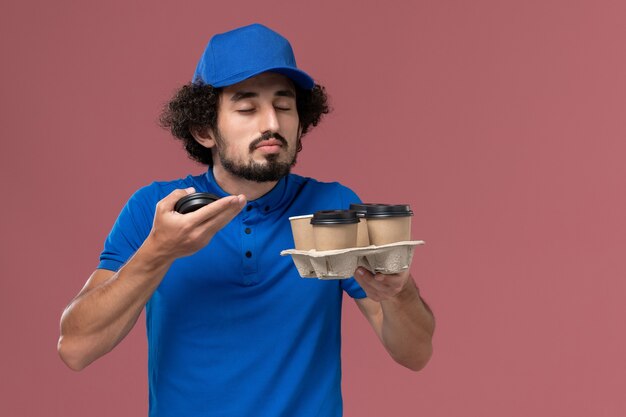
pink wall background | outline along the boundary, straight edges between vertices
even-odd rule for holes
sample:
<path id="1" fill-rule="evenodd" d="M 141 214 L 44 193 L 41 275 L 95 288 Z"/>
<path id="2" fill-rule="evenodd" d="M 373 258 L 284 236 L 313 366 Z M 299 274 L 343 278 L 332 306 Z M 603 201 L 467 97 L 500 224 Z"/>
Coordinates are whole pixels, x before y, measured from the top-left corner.
<path id="1" fill-rule="evenodd" d="M 324 180 L 338 180 L 354 188 L 364 200 L 410 203 L 415 211 L 413 236 L 428 242 L 416 252 L 412 271 L 438 319 L 434 356 L 425 370 L 416 374 L 393 364 L 352 302 L 346 303 L 344 318 L 344 392 L 346 416 L 626 416 L 626 334 L 624 330 L 626 283 L 626 113 L 626 3 L 622 1 L 496 1 L 288 2 L 279 0 L 225 2 L 71 1 L 3 2 L 0 11 L 0 120 L 2 191 L 0 302 L 0 416 L 141 416 L 147 413 L 146 343 L 143 320 L 117 349 L 79 374 L 68 370 L 57 357 L 58 320 L 63 309 L 95 268 L 103 241 L 124 202 L 135 189 L 156 179 L 171 179 L 202 171 L 156 123 L 159 109 L 177 87 L 187 82 L 210 35 L 259 20 L 290 38 L 301 65 L 330 91 L 335 111 L 306 141 L 296 172 Z"/>

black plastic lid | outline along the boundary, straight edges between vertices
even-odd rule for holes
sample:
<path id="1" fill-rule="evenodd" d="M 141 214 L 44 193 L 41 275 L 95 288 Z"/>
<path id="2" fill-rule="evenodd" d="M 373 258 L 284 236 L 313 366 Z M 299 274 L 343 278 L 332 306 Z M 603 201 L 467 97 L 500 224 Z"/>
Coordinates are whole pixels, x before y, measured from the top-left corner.
<path id="1" fill-rule="evenodd" d="M 368 218 L 399 217 L 413 216 L 413 213 L 411 210 L 409 205 L 391 205 L 381 204 L 379 205 L 375 205 L 367 206 L 365 217 Z"/>
<path id="2" fill-rule="evenodd" d="M 184 214 L 192 212 L 217 200 L 221 198 L 213 194 L 199 192 L 190 194 L 182 198 L 176 203 L 175 207 L 175 211 Z"/>
<path id="3" fill-rule="evenodd" d="M 366 214 L 367 207 L 369 206 L 373 206 L 382 205 L 378 203 L 353 203 L 349 206 L 350 210 L 355 210 L 357 213 L 357 215 L 362 216 Z"/>
<path id="4" fill-rule="evenodd" d="M 351 224 L 358 223 L 359 221 L 356 211 L 352 210 L 323 210 L 315 212 L 311 221 L 311 225 L 328 225 Z"/>

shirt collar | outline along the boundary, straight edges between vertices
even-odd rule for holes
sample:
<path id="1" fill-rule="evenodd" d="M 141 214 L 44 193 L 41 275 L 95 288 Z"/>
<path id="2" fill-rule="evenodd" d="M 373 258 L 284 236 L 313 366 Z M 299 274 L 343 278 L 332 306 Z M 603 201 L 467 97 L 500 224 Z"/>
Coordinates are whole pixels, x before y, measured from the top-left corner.
<path id="1" fill-rule="evenodd" d="M 281 178 L 273 188 L 269 192 L 258 198 L 247 203 L 247 204 L 258 208 L 261 213 L 269 213 L 279 207 L 285 196 L 285 192 L 287 188 L 287 183 L 289 175 Z M 221 188 L 215 179 L 213 172 L 212 166 L 210 166 L 205 175 L 207 182 L 207 186 L 208 192 L 218 195 L 220 197 L 225 197 L 230 195 Z"/>

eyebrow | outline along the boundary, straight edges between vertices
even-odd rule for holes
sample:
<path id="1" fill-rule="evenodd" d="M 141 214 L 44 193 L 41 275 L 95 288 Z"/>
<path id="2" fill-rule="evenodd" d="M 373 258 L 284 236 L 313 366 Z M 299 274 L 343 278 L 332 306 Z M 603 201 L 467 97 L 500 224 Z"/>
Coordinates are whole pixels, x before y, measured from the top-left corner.
<path id="1" fill-rule="evenodd" d="M 246 99 L 258 97 L 259 95 L 258 93 L 249 91 L 238 91 L 230 97 L 230 101 L 235 102 Z M 291 90 L 279 90 L 274 93 L 274 96 L 296 98 L 295 93 Z"/>

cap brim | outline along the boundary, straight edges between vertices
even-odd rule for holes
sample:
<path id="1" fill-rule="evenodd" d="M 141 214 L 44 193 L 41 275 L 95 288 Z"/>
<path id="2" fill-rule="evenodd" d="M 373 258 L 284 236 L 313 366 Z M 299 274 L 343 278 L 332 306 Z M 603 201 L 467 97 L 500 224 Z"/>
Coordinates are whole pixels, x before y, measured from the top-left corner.
<path id="1" fill-rule="evenodd" d="M 275 72 L 284 75 L 292 80 L 295 84 L 304 89 L 311 90 L 315 84 L 314 80 L 307 74 L 305 72 L 293 67 L 272 67 L 270 68 L 265 68 L 260 70 L 240 73 L 235 75 L 211 84 L 214 87 L 226 87 L 240 82 L 265 72 Z M 197 79 L 193 80 L 197 82 Z"/>

